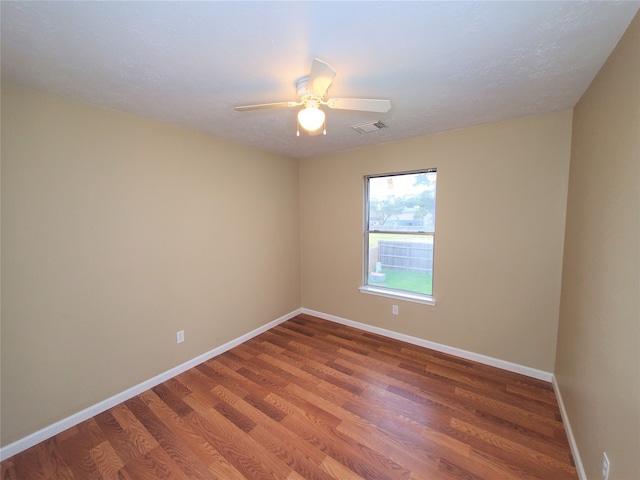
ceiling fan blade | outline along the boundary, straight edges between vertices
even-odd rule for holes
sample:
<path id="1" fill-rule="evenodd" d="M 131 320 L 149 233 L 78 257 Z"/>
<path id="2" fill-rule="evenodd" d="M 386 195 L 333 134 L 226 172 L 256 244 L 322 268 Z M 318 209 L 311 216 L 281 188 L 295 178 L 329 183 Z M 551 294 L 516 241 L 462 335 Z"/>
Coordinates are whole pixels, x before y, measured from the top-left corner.
<path id="1" fill-rule="evenodd" d="M 327 63 L 318 59 L 314 59 L 307 84 L 307 91 L 316 95 L 319 97 L 323 97 L 331 84 L 337 72 L 331 68 Z"/>
<path id="2" fill-rule="evenodd" d="M 386 99 L 368 99 L 346 98 L 334 98 L 327 100 L 326 104 L 329 108 L 336 109 L 352 110 L 374 112 L 384 113 L 390 110 L 391 106 L 390 100 Z"/>
<path id="3" fill-rule="evenodd" d="M 237 106 L 233 108 L 237 111 L 243 111 L 263 109 L 269 108 L 286 107 L 294 107 L 302 104 L 301 103 L 295 102 L 279 102 L 275 103 L 259 104 L 251 105 Z"/>

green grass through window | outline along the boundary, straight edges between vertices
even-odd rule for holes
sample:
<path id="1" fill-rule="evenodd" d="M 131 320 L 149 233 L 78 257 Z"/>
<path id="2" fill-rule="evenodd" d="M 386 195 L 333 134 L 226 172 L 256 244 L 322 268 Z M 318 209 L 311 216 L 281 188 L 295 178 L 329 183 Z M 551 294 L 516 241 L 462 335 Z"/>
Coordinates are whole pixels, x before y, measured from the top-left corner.
<path id="1" fill-rule="evenodd" d="M 377 285 L 389 288 L 404 290 L 417 293 L 432 295 L 432 275 L 423 273 L 401 271 L 385 269 L 380 272 L 385 274 L 385 281 Z"/>

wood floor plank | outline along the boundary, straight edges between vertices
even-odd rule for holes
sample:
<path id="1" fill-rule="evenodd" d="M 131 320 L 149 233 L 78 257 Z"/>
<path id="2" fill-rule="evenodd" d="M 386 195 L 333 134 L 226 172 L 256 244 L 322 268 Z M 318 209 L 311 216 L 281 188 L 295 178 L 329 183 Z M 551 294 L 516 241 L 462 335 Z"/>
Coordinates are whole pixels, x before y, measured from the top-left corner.
<path id="1" fill-rule="evenodd" d="M 456 394 L 462 397 L 472 401 L 478 405 L 477 409 L 511 421 L 524 427 L 538 431 L 548 431 L 561 426 L 562 422 L 558 420 L 551 414 L 541 415 L 522 408 L 520 404 L 512 404 L 504 402 L 483 394 L 478 394 L 469 390 L 460 388 L 456 388 Z"/>
<path id="2" fill-rule="evenodd" d="M 97 467 L 99 473 L 104 480 L 118 480 L 118 472 L 124 465 L 124 464 L 113 447 L 110 442 L 106 441 L 90 450 L 90 455 Z"/>
<path id="3" fill-rule="evenodd" d="M 386 479 L 392 478 L 380 467 L 379 462 L 372 462 L 373 457 L 362 452 L 363 448 L 354 442 L 348 442 L 327 430 L 325 425 L 303 412 L 298 410 L 283 420 L 282 424 L 303 440 L 343 465 L 353 472 L 365 478 Z"/>
<path id="4" fill-rule="evenodd" d="M 530 446 L 496 434 L 479 427 L 454 418 L 451 421 L 452 426 L 463 431 L 473 437 L 471 444 L 474 449 L 491 452 L 507 461 L 513 462 L 516 457 L 518 463 L 526 466 L 529 471 L 536 472 L 543 478 L 552 478 L 560 480 L 564 478 L 571 478 L 574 472 L 572 466 L 565 460 L 563 461 L 534 449 Z"/>
<path id="5" fill-rule="evenodd" d="M 0 463 L 1 480 L 149 480 L 272 480 L 523 480 L 574 480 L 578 478 L 552 386 L 546 382 L 321 319 L 303 313 L 203 363 Z"/>
<path id="6" fill-rule="evenodd" d="M 168 454 L 159 446 L 143 455 L 128 463 L 120 470 L 127 473 L 129 478 L 139 480 L 188 480 L 189 478 L 173 461 Z"/>
<path id="7" fill-rule="evenodd" d="M 264 448 L 245 432 L 238 430 L 236 426 L 214 408 L 210 408 L 208 398 L 195 393 L 186 398 L 189 404 L 199 415 L 203 426 L 202 431 L 208 436 L 210 443 L 215 444 L 221 453 L 235 468 L 243 473 L 248 478 L 265 479 L 286 478 L 292 470 L 278 459 L 270 455 Z"/>
<path id="8" fill-rule="evenodd" d="M 117 452 L 123 463 L 125 464 L 137 458 L 145 455 L 148 451 L 152 450 L 157 446 L 156 442 L 151 443 L 137 441 L 138 438 L 131 436 L 118 422 L 110 410 L 109 410 L 95 416 L 96 421 L 106 437 L 106 441 L 110 443 Z"/>
<path id="9" fill-rule="evenodd" d="M 332 478 L 338 480 L 367 480 L 331 457 L 327 456 L 323 461 L 320 466 L 321 470 L 326 473 Z"/>
<path id="10" fill-rule="evenodd" d="M 75 478 L 86 480 L 100 479 L 100 475 L 96 465 L 91 456 L 91 449 L 104 442 L 107 438 L 99 427 L 95 417 L 79 424 L 71 429 L 72 434 L 68 435 L 63 432 L 59 437 L 63 440 L 57 443 L 66 463 L 71 470 Z"/>
<path id="11" fill-rule="evenodd" d="M 178 416 L 176 412 L 165 404 L 153 391 L 150 390 L 141 394 L 140 398 L 153 414 L 164 423 L 166 427 L 172 431 L 180 440 L 184 445 L 188 445 L 193 454 L 201 461 L 203 465 L 208 466 L 213 461 L 219 462 L 222 461 L 220 454 L 212 445 L 208 443 L 197 429 L 193 428 L 189 420 L 196 413 L 193 412 L 182 417 Z"/>
<path id="12" fill-rule="evenodd" d="M 0 464 L 0 473 L 2 480 L 15 480 L 18 478 L 15 469 L 15 461 L 11 458 L 4 461 Z M 35 467 L 31 469 L 35 472 L 38 470 Z M 25 476 L 24 479 L 29 478 Z"/>
<path id="13" fill-rule="evenodd" d="M 280 459 L 289 466 L 302 478 L 317 480 L 331 480 L 330 476 L 326 475 L 323 471 L 319 469 L 319 466 L 326 456 L 319 451 L 315 451 L 310 456 L 308 452 L 316 449 L 306 448 L 298 448 L 305 443 L 293 440 L 294 436 L 290 434 L 285 434 L 280 436 L 266 426 L 259 424 L 250 434 L 255 440 Z M 323 459 L 318 461 L 319 457 Z"/>
<path id="14" fill-rule="evenodd" d="M 47 478 L 52 478 L 66 480 L 70 480 L 74 478 L 73 472 L 64 460 L 64 456 L 59 447 L 59 443 L 55 437 L 46 440 L 39 445 L 41 452 L 41 458 L 45 466 L 44 471 Z"/>
<path id="15" fill-rule="evenodd" d="M 302 442 L 282 425 L 277 421 L 266 415 L 261 410 L 255 409 L 252 405 L 223 387 L 219 386 L 214 389 L 214 393 L 224 398 L 235 407 L 254 421 L 257 426 L 251 433 L 254 438 L 259 437 L 264 440 L 263 447 L 267 442 L 273 452 L 295 470 L 302 474 L 300 469 L 294 467 L 301 461 L 301 466 L 308 474 L 314 470 L 307 468 L 307 460 L 314 464 L 316 470 L 319 465 L 324 459 L 326 455 Z"/>
<path id="16" fill-rule="evenodd" d="M 164 453 L 171 459 L 172 463 L 178 466 L 183 474 L 189 478 L 196 479 L 207 479 L 206 475 L 207 465 L 201 462 L 199 458 L 194 454 L 193 449 L 183 443 L 174 430 L 170 428 L 151 410 L 139 395 L 125 402 L 126 405 L 148 432 L 155 440 Z M 157 452 L 157 447 L 151 451 Z"/>

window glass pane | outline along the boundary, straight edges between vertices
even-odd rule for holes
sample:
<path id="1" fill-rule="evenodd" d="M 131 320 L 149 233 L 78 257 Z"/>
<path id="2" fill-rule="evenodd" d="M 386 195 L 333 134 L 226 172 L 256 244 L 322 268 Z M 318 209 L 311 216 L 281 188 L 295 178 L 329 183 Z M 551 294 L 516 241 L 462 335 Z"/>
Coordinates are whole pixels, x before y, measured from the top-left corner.
<path id="1" fill-rule="evenodd" d="M 365 247 L 366 284 L 391 290 L 431 296 L 433 292 L 432 286 L 433 274 L 433 251 L 435 228 L 436 169 L 431 169 L 418 172 L 403 173 L 367 177 L 367 199 Z"/>
<path id="2" fill-rule="evenodd" d="M 369 268 L 367 284 L 371 285 L 412 292 L 432 295 L 433 253 L 433 235 L 370 233 L 368 237 L 369 242 L 368 251 L 369 257 L 368 262 Z"/>
<path id="3" fill-rule="evenodd" d="M 406 174 L 369 178 L 369 198 L 368 227 L 370 231 L 409 232 L 435 232 L 435 201 L 436 171 L 419 173 Z"/>

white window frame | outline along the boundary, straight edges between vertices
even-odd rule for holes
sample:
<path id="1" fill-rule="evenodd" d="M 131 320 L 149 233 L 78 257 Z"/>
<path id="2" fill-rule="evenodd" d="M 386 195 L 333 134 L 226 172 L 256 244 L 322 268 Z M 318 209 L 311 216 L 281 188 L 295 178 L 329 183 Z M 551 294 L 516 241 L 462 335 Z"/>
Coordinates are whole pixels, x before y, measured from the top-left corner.
<path id="1" fill-rule="evenodd" d="M 432 264 L 432 293 L 431 295 L 369 284 L 368 281 L 370 268 L 369 267 L 369 236 L 373 233 L 390 233 L 404 235 L 419 235 L 430 236 L 433 238 L 434 254 L 434 264 L 435 262 L 435 223 L 432 231 L 404 232 L 370 229 L 369 219 L 370 209 L 370 203 L 369 180 L 373 178 L 389 177 L 416 174 L 425 173 L 438 173 L 436 168 L 418 169 L 417 170 L 391 173 L 366 175 L 364 178 L 364 211 L 363 256 L 363 282 L 359 289 L 361 293 L 374 295 L 403 300 L 429 305 L 436 305 L 436 301 L 433 294 L 434 290 L 433 277 L 434 279 L 433 266 Z"/>

